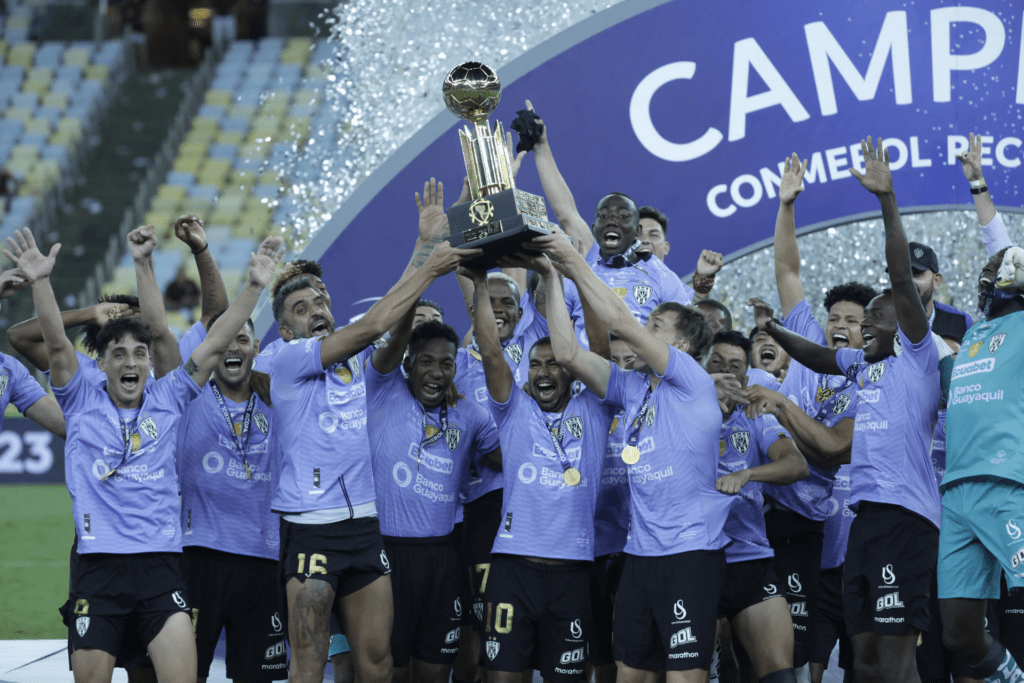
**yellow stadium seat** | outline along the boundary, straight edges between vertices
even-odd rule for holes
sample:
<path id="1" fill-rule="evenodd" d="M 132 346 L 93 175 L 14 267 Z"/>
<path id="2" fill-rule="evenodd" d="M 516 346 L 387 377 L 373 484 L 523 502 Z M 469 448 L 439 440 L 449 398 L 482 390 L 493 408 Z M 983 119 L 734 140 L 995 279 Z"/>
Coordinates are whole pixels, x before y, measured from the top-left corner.
<path id="1" fill-rule="evenodd" d="M 269 154 L 271 146 L 270 142 L 248 142 L 239 148 L 239 158 L 243 160 L 253 160 L 260 161 L 266 158 Z"/>
<path id="2" fill-rule="evenodd" d="M 173 170 L 177 172 L 190 173 L 196 174 L 203 160 L 201 157 L 177 157 L 173 164 Z"/>
<path id="3" fill-rule="evenodd" d="M 287 50 L 287 49 L 281 53 L 280 62 L 286 64 L 305 64 L 309 59 L 309 50 Z"/>
<path id="4" fill-rule="evenodd" d="M 209 145 L 217 134 L 217 129 L 207 130 L 201 130 L 191 129 L 183 141 L 183 143 L 199 143 Z"/>
<path id="5" fill-rule="evenodd" d="M 85 78 L 88 80 L 105 81 L 109 76 L 109 67 L 105 65 L 94 64 L 86 67 L 85 70 Z"/>
<path id="6" fill-rule="evenodd" d="M 82 47 L 72 47 L 65 51 L 64 56 L 64 63 L 67 64 L 82 66 L 83 68 L 89 64 L 90 54 L 90 48 Z"/>
<path id="7" fill-rule="evenodd" d="M 66 117 L 57 122 L 57 131 L 66 131 L 74 135 L 81 136 L 83 128 L 82 123 L 78 118 L 70 117 Z"/>
<path id="8" fill-rule="evenodd" d="M 58 131 L 51 136 L 49 140 L 49 144 L 56 145 L 73 146 L 75 142 L 77 142 L 78 138 L 65 131 Z"/>
<path id="9" fill-rule="evenodd" d="M 61 92 L 48 92 L 43 96 L 42 103 L 43 106 L 58 109 L 64 112 L 67 108 L 69 103 L 69 97 L 67 93 Z"/>
<path id="10" fill-rule="evenodd" d="M 218 205 L 215 208 L 209 219 L 211 225 L 215 224 L 219 226 L 225 226 L 230 228 L 234 223 L 236 219 L 240 216 L 240 213 L 233 212 L 226 210 Z"/>
<path id="11" fill-rule="evenodd" d="M 236 222 L 232 228 L 232 237 L 237 238 L 254 238 L 255 234 L 251 226 L 241 221 Z"/>
<path id="12" fill-rule="evenodd" d="M 52 124 L 49 119 L 33 118 L 25 123 L 24 133 L 38 134 L 39 133 L 49 135 L 52 130 Z"/>
<path id="13" fill-rule="evenodd" d="M 249 197 L 246 202 L 245 209 L 245 213 L 254 213 L 267 211 L 271 211 L 266 203 L 263 202 L 262 198 L 256 197 Z"/>
<path id="14" fill-rule="evenodd" d="M 158 189 L 156 197 L 172 198 L 181 201 L 185 196 L 186 192 L 186 188 L 180 185 L 162 184 Z"/>
<path id="15" fill-rule="evenodd" d="M 240 189 L 249 190 L 256 182 L 257 178 L 256 174 L 248 171 L 238 170 L 233 170 L 229 176 L 229 180 L 227 186 L 234 189 Z"/>
<path id="16" fill-rule="evenodd" d="M 22 86 L 22 91 L 35 93 L 41 95 L 48 91 L 50 86 L 50 82 L 43 80 L 26 80 Z"/>
<path id="17" fill-rule="evenodd" d="M 34 67 L 27 70 L 26 75 L 26 80 L 40 80 L 49 82 L 53 80 L 54 74 L 53 69 L 46 67 Z"/>
<path id="18" fill-rule="evenodd" d="M 253 134 L 259 138 L 265 139 L 275 137 L 281 127 L 281 117 L 271 114 L 258 116 L 254 121 L 252 126 Z"/>
<path id="19" fill-rule="evenodd" d="M 310 88 L 304 88 L 297 91 L 293 99 L 293 104 L 300 104 L 317 105 L 322 99 L 323 95 L 322 90 Z"/>
<path id="20" fill-rule="evenodd" d="M 111 282 L 120 282 L 127 283 L 134 287 L 137 281 L 136 272 L 134 266 L 117 266 L 114 271 L 111 277 Z"/>
<path id="21" fill-rule="evenodd" d="M 182 203 L 180 213 L 186 215 L 196 215 L 202 218 L 206 216 L 210 213 L 211 203 L 209 200 L 201 199 L 193 197 L 187 197 Z"/>
<path id="22" fill-rule="evenodd" d="M 27 122 L 33 118 L 33 112 L 31 109 L 24 107 L 11 107 L 6 110 L 5 117 L 9 119 L 18 119 Z"/>
<path id="23" fill-rule="evenodd" d="M 220 132 L 215 139 L 217 143 L 223 143 L 237 145 L 241 144 L 244 138 L 244 134 L 240 132 Z"/>
<path id="24" fill-rule="evenodd" d="M 157 235 L 161 234 L 165 227 L 173 222 L 176 217 L 174 212 L 170 212 L 151 210 L 143 216 L 143 225 L 153 224 L 157 229 Z"/>
<path id="25" fill-rule="evenodd" d="M 292 37 L 287 41 L 285 50 L 292 50 L 290 49 L 310 51 L 312 45 L 312 39 L 308 37 L 301 36 L 297 37 Z"/>
<path id="26" fill-rule="evenodd" d="M 257 106 L 252 104 L 236 104 L 228 109 L 228 116 L 231 118 L 235 118 L 250 119 L 254 117 L 257 110 Z"/>
<path id="27" fill-rule="evenodd" d="M 32 68 L 33 59 L 37 48 L 36 43 L 22 42 L 16 44 L 11 47 L 7 56 L 7 64 L 14 66 L 20 66 L 27 69 Z"/>
<path id="28" fill-rule="evenodd" d="M 121 295 L 135 295 L 135 282 L 111 281 L 102 285 L 101 290 L 102 295 L 106 296 Z"/>
<path id="29" fill-rule="evenodd" d="M 26 144 L 20 144 L 14 146 L 11 153 L 11 158 L 29 158 L 33 159 L 38 158 L 40 150 L 38 146 Z"/>
<path id="30" fill-rule="evenodd" d="M 206 92 L 205 99 L 205 103 L 210 105 L 227 107 L 232 103 L 232 92 L 225 90 L 210 90 Z"/>
<path id="31" fill-rule="evenodd" d="M 179 146 L 178 153 L 178 158 L 191 158 L 193 157 L 205 158 L 207 155 L 209 145 L 204 142 L 184 142 Z"/>
<path id="32" fill-rule="evenodd" d="M 181 199 L 176 197 L 162 196 L 153 197 L 150 207 L 150 211 L 172 214 L 177 212 L 178 208 L 181 204 Z"/>
<path id="33" fill-rule="evenodd" d="M 4 40 L 0 39 L 0 56 L 6 60 L 6 56 L 8 51 L 8 43 Z"/>
<path id="34" fill-rule="evenodd" d="M 309 63 L 305 69 L 304 74 L 307 79 L 315 81 L 326 81 L 326 76 L 322 67 L 318 64 L 314 63 Z"/>
<path id="35" fill-rule="evenodd" d="M 192 132 L 197 131 L 205 131 L 210 130 L 214 131 L 219 130 L 220 121 L 216 117 L 200 116 L 196 116 L 192 121 Z"/>
<path id="36" fill-rule="evenodd" d="M 286 139 L 294 139 L 300 141 L 304 144 L 308 137 L 311 124 L 310 119 L 295 117 L 289 117 L 282 123 L 282 136 Z"/>
<path id="37" fill-rule="evenodd" d="M 273 169 L 269 169 L 260 174 L 259 179 L 259 184 L 270 184 L 274 185 L 283 184 L 283 174 L 279 171 Z"/>

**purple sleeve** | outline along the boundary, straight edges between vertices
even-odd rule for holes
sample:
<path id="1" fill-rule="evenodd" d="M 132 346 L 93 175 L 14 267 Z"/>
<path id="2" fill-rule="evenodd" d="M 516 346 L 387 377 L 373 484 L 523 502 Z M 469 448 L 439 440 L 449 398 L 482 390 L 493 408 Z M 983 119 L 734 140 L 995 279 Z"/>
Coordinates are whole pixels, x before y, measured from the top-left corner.
<path id="1" fill-rule="evenodd" d="M 820 345 L 827 345 L 824 331 L 813 315 L 809 304 L 806 299 L 802 299 L 781 322 L 784 328 L 802 336 Z"/>
<path id="2" fill-rule="evenodd" d="M 670 356 L 667 368 L 662 378 L 667 385 L 684 398 L 689 399 L 708 389 L 714 391 L 714 382 L 710 376 L 692 357 L 673 347 L 669 347 Z"/>
<path id="3" fill-rule="evenodd" d="M 920 374 L 937 374 L 939 370 L 938 365 L 939 359 L 937 346 L 931 333 L 926 334 L 924 338 L 917 344 L 912 343 L 904 334 L 902 330 L 898 325 L 897 332 L 902 349 L 902 353 L 899 357 L 900 362 L 906 362 Z"/>
<path id="4" fill-rule="evenodd" d="M 298 384 L 304 379 L 325 373 L 321 361 L 321 351 L 322 337 L 297 340 L 285 344 L 277 353 L 271 366 L 271 373 L 274 379 L 286 383 Z"/>
<path id="5" fill-rule="evenodd" d="M 182 337 L 178 344 L 181 358 L 184 361 L 191 357 L 195 350 L 205 339 L 207 335 L 207 330 L 201 321 L 194 324 Z"/>
<path id="6" fill-rule="evenodd" d="M 513 385 L 510 392 L 509 398 L 503 403 L 497 402 L 487 391 L 488 403 L 491 414 L 496 424 L 501 425 L 514 413 L 517 403 L 525 398 L 531 400 L 520 387 Z"/>
<path id="7" fill-rule="evenodd" d="M 88 381 L 88 372 L 83 364 L 79 363 L 78 369 L 69 382 L 62 387 L 52 387 L 54 395 L 66 417 L 87 409 L 101 397 L 97 396 L 103 391 L 94 384 Z"/>
<path id="8" fill-rule="evenodd" d="M 782 438 L 792 438 L 788 431 L 782 426 L 774 416 L 766 414 L 758 419 L 758 428 L 756 437 L 759 442 L 761 452 L 765 455 L 766 461 L 769 448 L 777 441 Z"/>
<path id="9" fill-rule="evenodd" d="M 493 418 L 484 410 L 467 399 L 467 404 L 480 409 L 472 411 L 476 417 L 477 427 L 475 438 L 475 448 L 478 453 L 482 455 L 493 452 L 500 447 L 499 437 L 497 427 Z"/>
<path id="10" fill-rule="evenodd" d="M 607 405 L 622 411 L 628 404 L 629 396 L 629 381 L 635 371 L 626 372 L 614 363 L 610 363 L 611 367 L 611 372 L 604 401 Z"/>
<path id="11" fill-rule="evenodd" d="M 37 401 L 45 396 L 46 392 L 21 363 L 13 359 L 11 370 L 12 374 L 10 400 L 22 414 Z"/>
<path id="12" fill-rule="evenodd" d="M 378 371 L 372 361 L 365 363 L 364 372 L 366 387 L 366 398 L 368 409 L 374 411 L 381 411 L 384 415 L 388 414 L 387 405 L 394 392 L 400 388 L 399 384 L 405 382 L 401 370 L 401 366 L 397 367 L 391 372 L 387 374 L 383 374 Z"/>
<path id="13" fill-rule="evenodd" d="M 862 350 L 847 348 L 837 349 L 836 358 L 836 363 L 843 374 L 848 376 L 850 368 L 860 363 L 864 363 L 864 355 Z"/>
<path id="14" fill-rule="evenodd" d="M 160 379 L 149 378 L 148 382 L 154 382 L 153 391 L 169 404 L 175 405 L 182 411 L 202 390 L 184 368 L 180 366 Z"/>
<path id="15" fill-rule="evenodd" d="M 666 274 L 664 295 L 662 301 L 670 301 L 678 303 L 682 305 L 691 305 L 693 298 L 693 290 L 686 287 L 675 273 L 665 265 Z"/>

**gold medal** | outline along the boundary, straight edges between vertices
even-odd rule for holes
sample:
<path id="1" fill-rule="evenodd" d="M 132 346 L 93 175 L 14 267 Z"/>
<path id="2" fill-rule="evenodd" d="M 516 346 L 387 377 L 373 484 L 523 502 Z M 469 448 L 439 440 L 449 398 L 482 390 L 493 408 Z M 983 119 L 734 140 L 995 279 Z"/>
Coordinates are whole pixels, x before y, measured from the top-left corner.
<path id="1" fill-rule="evenodd" d="M 577 486 L 581 480 L 580 472 L 575 467 L 571 467 L 563 471 L 563 479 L 566 485 L 571 486 Z"/>
<path id="2" fill-rule="evenodd" d="M 482 361 L 482 359 L 481 354 L 477 351 L 471 348 L 468 350 L 468 354 L 473 358 L 478 361 Z"/>
<path id="3" fill-rule="evenodd" d="M 621 454 L 622 460 L 628 465 L 634 465 L 638 463 L 640 459 L 640 452 L 637 447 L 630 445 L 624 448 Z"/>
<path id="4" fill-rule="evenodd" d="M 141 436 L 138 432 L 131 434 L 131 448 L 133 452 L 138 450 L 141 445 Z"/>
<path id="5" fill-rule="evenodd" d="M 824 387 L 819 387 L 816 392 L 816 399 L 818 403 L 823 402 L 828 400 L 835 394 L 835 390 L 830 388 Z"/>
<path id="6" fill-rule="evenodd" d="M 98 481 L 103 481 L 105 480 L 117 472 L 117 468 L 115 468 L 110 470 L 98 479 L 100 480 Z"/>

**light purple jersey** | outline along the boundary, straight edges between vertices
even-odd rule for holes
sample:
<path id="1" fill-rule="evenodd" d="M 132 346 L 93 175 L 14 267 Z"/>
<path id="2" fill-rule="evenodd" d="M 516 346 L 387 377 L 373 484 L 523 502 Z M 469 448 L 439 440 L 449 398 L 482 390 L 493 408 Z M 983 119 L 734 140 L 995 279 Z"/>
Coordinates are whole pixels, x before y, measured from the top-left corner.
<path id="1" fill-rule="evenodd" d="M 66 483 L 72 499 L 79 554 L 104 553 L 181 552 L 182 545 L 175 457 L 178 430 L 184 409 L 201 391 L 183 368 L 179 367 L 161 379 L 147 379 L 141 405 L 134 418 L 125 422 L 104 388 L 89 381 L 85 373 L 77 372 L 65 387 L 54 387 L 54 394 L 65 416 L 68 435 L 65 446 Z M 126 445 L 125 430 L 131 435 Z M 106 476 L 115 467 L 116 474 Z"/>
<path id="2" fill-rule="evenodd" d="M 207 334 L 207 330 L 201 321 L 196 321 L 182 336 L 178 343 L 180 355 L 183 362 L 187 360 L 198 347 L 206 338 Z"/>
<path id="3" fill-rule="evenodd" d="M 442 429 L 441 407 L 425 410 L 411 392 L 400 368 L 382 376 L 370 361 L 366 367 L 368 430 L 382 535 L 402 537 L 439 537 L 451 533 L 460 504 L 458 494 L 474 462 L 482 462 L 484 455 L 499 448 L 497 429 L 489 413 L 473 401 L 465 400 L 444 409 L 446 429 Z"/>
<path id="4" fill-rule="evenodd" d="M 730 505 L 730 498 L 716 491 L 718 442 L 722 418 L 713 380 L 692 357 L 672 347 L 665 376 L 651 394 L 651 404 L 638 437 L 639 463 L 629 466 L 630 504 L 630 527 L 624 552 L 640 556 L 664 556 L 695 550 L 716 550 L 724 547 L 729 541 L 723 529 Z M 613 365 L 607 399 L 625 408 L 626 423 L 632 426 L 640 411 L 651 380 L 645 374 L 625 371 Z"/>
<path id="5" fill-rule="evenodd" d="M 898 505 L 925 518 L 938 528 L 940 522 L 941 504 L 930 455 L 932 437 L 936 426 L 940 397 L 938 351 L 931 333 L 915 345 L 897 328 L 902 354 L 869 364 L 864 361 L 863 350 L 838 349 L 836 360 L 839 367 L 858 387 L 858 403 L 851 459 L 852 494 L 850 503 L 854 510 L 860 501 L 868 501 Z"/>
<path id="6" fill-rule="evenodd" d="M 627 467 L 621 458 L 621 454 L 626 444 L 627 430 L 624 414 L 620 412 L 613 417 L 602 470 L 600 490 L 598 495 L 595 520 L 595 557 L 621 552 L 625 547 L 629 522 L 629 506 L 630 496 Z"/>
<path id="7" fill-rule="evenodd" d="M 775 417 L 767 415 L 752 419 L 746 416 L 742 407 L 737 407 L 721 425 L 719 446 L 718 477 L 770 463 L 767 452 L 773 443 L 782 438 L 791 438 L 788 432 L 780 425 Z M 773 557 L 774 553 L 767 540 L 763 509 L 762 483 L 751 481 L 744 486 L 736 496 L 729 496 L 730 506 L 724 530 L 732 542 L 726 549 L 726 560 L 730 563 Z"/>
<path id="8" fill-rule="evenodd" d="M 279 337 L 261 348 L 260 352 L 254 360 L 254 369 L 269 374 L 273 359 L 276 355 L 288 342 Z"/>
<path id="9" fill-rule="evenodd" d="M 776 377 L 764 370 L 756 368 L 748 368 L 746 375 L 748 379 L 748 386 L 754 385 L 758 385 L 775 391 L 779 391 L 782 385 L 778 381 Z"/>
<path id="10" fill-rule="evenodd" d="M 827 427 L 833 428 L 843 419 L 853 419 L 857 413 L 857 385 L 846 377 L 816 373 L 794 360 L 790 364 L 785 381 L 779 391 L 810 416 Z M 809 477 L 784 487 L 765 485 L 764 494 L 774 499 L 786 507 L 811 520 L 822 521 L 830 516 L 832 491 L 836 468 L 821 468 L 812 457 L 806 457 L 809 467 Z M 822 346 L 826 345 L 825 333 L 811 313 L 810 305 L 803 299 L 781 323 L 785 328 Z"/>
<path id="11" fill-rule="evenodd" d="M 271 396 L 275 411 L 283 455 L 281 472 L 273 499 L 273 510 L 282 513 L 297 513 L 346 507 L 351 515 L 356 514 L 355 508 L 373 503 L 375 496 L 366 426 L 367 422 L 366 390 L 364 378 L 364 359 L 373 347 L 328 368 L 321 366 L 321 338 L 296 339 L 281 346 L 270 358 Z"/>
<path id="12" fill-rule="evenodd" d="M 641 324 L 645 324 L 648 316 L 661 303 L 670 301 L 689 306 L 693 299 L 693 290 L 683 284 L 677 275 L 657 257 L 652 256 L 645 261 L 641 260 L 635 264 L 629 263 L 619 256 L 604 260 L 595 241 L 585 259 L 596 275 L 623 299 L 634 316 Z M 582 306 L 576 284 L 567 279 L 563 284 L 566 304 L 575 327 L 577 337 L 586 347 L 588 343 L 585 331 Z"/>
<path id="13" fill-rule="evenodd" d="M 37 401 L 45 396 L 46 392 L 31 375 L 25 366 L 11 356 L 0 353 L 0 430 L 3 425 L 4 415 L 7 405 L 13 403 L 19 412 L 23 414 Z"/>
<path id="14" fill-rule="evenodd" d="M 591 561 L 594 557 L 594 519 L 605 447 L 614 407 L 588 390 L 574 391 L 563 413 L 545 413 L 535 400 L 518 387 L 513 387 L 509 399 L 503 404 L 490 399 L 491 410 L 499 430 L 503 464 L 504 488 L 501 523 L 491 552 L 554 559 Z M 551 433 L 555 428 L 559 431 L 561 447 L 568 464 L 579 471 L 581 479 L 577 486 L 568 486 L 563 479 L 563 468 Z"/>
<path id="15" fill-rule="evenodd" d="M 548 335 L 547 322 L 538 312 L 529 295 L 524 295 L 521 300 L 523 314 L 512 337 L 503 344 L 504 358 L 512 371 L 516 388 L 528 382 L 529 364 L 529 353 L 536 341 Z M 456 386 L 464 396 L 480 405 L 489 413 L 490 407 L 482 359 L 474 342 L 473 346 L 458 349 L 456 360 Z M 503 486 L 503 473 L 475 459 L 472 466 L 473 476 L 463 482 L 460 498 L 463 505 L 472 502 L 482 496 Z M 473 458 L 479 458 L 481 454 L 474 454 Z"/>
<path id="16" fill-rule="evenodd" d="M 850 529 L 855 513 L 849 506 L 851 492 L 851 482 L 850 478 L 851 464 L 844 464 L 839 467 L 836 473 L 831 497 L 829 501 L 829 510 L 823 526 L 823 543 L 821 565 L 821 569 L 830 569 L 841 566 L 845 561 Z"/>
<path id="17" fill-rule="evenodd" d="M 278 560 L 280 517 L 271 511 L 274 483 L 280 469 L 281 453 L 275 437 L 273 411 L 254 394 L 247 424 L 248 403 L 238 403 L 222 397 L 232 423 L 229 427 L 211 384 L 207 384 L 200 395 L 186 409 L 178 435 L 177 464 L 181 487 L 181 524 L 184 535 L 183 546 L 198 546 L 235 554 Z"/>

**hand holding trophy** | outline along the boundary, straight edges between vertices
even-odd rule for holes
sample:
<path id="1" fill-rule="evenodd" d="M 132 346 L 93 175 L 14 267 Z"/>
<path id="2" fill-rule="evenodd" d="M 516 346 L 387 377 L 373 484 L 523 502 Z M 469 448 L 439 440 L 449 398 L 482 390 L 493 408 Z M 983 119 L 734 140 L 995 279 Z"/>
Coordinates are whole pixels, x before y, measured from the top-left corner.
<path id="1" fill-rule="evenodd" d="M 516 189 L 502 125 L 498 121 L 492 131 L 487 120 L 500 101 L 501 85 L 496 73 L 485 65 L 475 62 L 467 62 L 454 67 L 446 77 L 442 91 L 446 106 L 455 115 L 471 123 L 459 133 L 472 196 L 472 202 L 451 207 L 448 212 L 452 246 L 483 249 L 484 255 L 470 262 L 473 267 L 492 268 L 502 256 L 519 252 L 521 242 L 556 231 L 556 226 L 548 221 L 543 197 Z"/>

